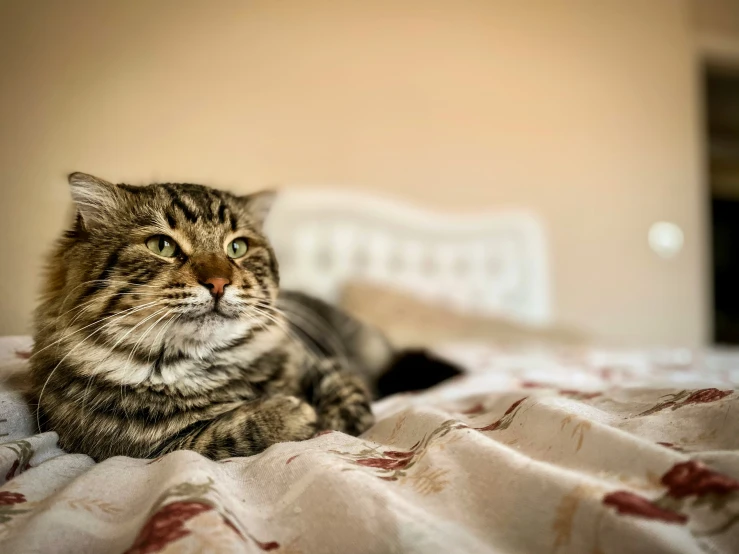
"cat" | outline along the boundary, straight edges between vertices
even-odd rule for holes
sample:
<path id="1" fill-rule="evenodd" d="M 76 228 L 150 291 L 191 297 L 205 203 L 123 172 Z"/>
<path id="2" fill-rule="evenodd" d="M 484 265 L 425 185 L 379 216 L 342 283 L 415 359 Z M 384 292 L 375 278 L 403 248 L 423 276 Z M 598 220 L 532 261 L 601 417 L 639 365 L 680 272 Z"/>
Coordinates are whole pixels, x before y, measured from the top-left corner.
<path id="1" fill-rule="evenodd" d="M 57 431 L 61 448 L 100 460 L 117 455 L 151 458 L 179 449 L 191 449 L 211 459 L 255 455 L 274 443 L 307 439 L 322 430 L 335 430 L 358 436 L 372 425 L 372 388 L 395 366 L 410 367 L 412 373 L 433 367 L 436 382 L 460 373 L 454 365 L 414 352 L 396 352 L 380 331 L 359 322 L 334 307 L 302 294 L 279 290 L 279 267 L 262 227 L 276 193 L 267 191 L 241 196 L 194 184 L 116 185 L 82 172 L 68 176 L 77 217 L 51 254 L 41 300 L 35 315 L 34 349 L 31 358 L 32 400 L 40 429 Z M 382 393 L 413 389 L 404 383 L 395 391 L 385 382 Z"/>

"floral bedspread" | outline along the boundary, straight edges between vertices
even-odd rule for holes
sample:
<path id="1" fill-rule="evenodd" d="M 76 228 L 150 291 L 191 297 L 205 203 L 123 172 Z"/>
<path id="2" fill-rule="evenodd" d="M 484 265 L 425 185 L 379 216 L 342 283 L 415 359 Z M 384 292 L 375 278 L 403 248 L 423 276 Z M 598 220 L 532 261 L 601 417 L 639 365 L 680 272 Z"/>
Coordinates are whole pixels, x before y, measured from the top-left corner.
<path id="1" fill-rule="evenodd" d="M 0 553 L 91 553 L 226 552 L 327 553 L 474 553 L 481 552 L 585 553 L 739 552 L 739 394 L 733 390 L 739 379 L 739 355 L 729 352 L 651 351 L 575 351 L 519 353 L 479 348 L 449 348 L 445 353 L 467 365 L 471 374 L 421 394 L 395 396 L 376 404 L 378 423 L 359 439 L 330 431 L 305 442 L 277 444 L 258 456 L 212 462 L 190 451 L 174 452 L 154 461 L 118 457 L 96 464 L 86 456 L 59 451 L 54 433 L 39 434 L 16 386 L 27 362 L 22 358 L 30 343 L 24 337 L 0 340 Z"/>

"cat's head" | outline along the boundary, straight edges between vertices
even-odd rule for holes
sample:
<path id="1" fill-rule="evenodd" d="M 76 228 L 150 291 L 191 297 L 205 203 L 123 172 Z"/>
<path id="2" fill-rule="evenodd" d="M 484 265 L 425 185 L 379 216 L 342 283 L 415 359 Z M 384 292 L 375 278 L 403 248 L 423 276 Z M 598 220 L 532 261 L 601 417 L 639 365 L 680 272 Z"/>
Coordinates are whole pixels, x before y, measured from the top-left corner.
<path id="1" fill-rule="evenodd" d="M 50 276 L 46 289 L 46 305 L 64 325 L 94 322 L 96 330 L 102 321 L 110 321 L 108 331 L 100 330 L 101 335 L 113 335 L 131 330 L 130 338 L 140 338 L 148 329 L 152 338 L 168 324 L 168 333 L 179 332 L 196 340 L 228 340 L 236 325 L 243 331 L 252 322 L 264 321 L 277 294 L 279 277 L 275 256 L 261 228 L 274 198 L 273 191 L 240 196 L 193 184 L 157 184 L 138 187 L 114 184 L 83 173 L 73 173 L 68 179 L 78 215 L 72 229 L 66 232 L 50 264 Z"/>

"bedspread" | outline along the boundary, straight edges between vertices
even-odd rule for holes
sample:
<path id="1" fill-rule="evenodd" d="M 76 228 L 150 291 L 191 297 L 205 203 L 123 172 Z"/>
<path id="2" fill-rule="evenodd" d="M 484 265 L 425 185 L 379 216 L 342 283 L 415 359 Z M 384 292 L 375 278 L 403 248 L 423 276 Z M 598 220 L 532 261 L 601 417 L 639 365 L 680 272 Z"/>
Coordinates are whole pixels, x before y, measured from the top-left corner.
<path id="1" fill-rule="evenodd" d="M 0 338 L 0 361 L 4 377 L 0 392 L 0 552 L 99 553 L 211 552 L 348 553 L 586 552 L 590 553 L 739 552 L 739 394 L 733 390 L 739 379 L 739 357 L 732 353 L 673 350 L 659 352 L 578 350 L 525 353 L 469 347 L 448 348 L 444 353 L 469 367 L 470 374 L 426 392 L 395 396 L 376 403 L 377 424 L 358 439 L 330 431 L 305 442 L 276 444 L 258 456 L 213 462 L 191 451 L 179 451 L 151 461 L 117 456 L 96 465 L 88 456 L 61 452 L 53 432 L 38 434 L 28 409 L 7 375 L 24 371 L 28 338 Z"/>

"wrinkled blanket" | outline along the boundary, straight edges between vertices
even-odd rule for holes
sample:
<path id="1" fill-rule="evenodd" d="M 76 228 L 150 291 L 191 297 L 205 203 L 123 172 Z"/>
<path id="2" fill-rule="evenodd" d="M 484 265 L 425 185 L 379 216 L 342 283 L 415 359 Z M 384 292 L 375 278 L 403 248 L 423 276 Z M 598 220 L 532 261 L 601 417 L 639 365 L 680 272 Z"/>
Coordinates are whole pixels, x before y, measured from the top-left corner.
<path id="1" fill-rule="evenodd" d="M 24 371 L 29 341 L 25 337 L 0 340 L 0 553 L 91 553 L 220 552 L 333 553 L 473 553 L 482 552 L 586 553 L 739 552 L 739 395 L 733 388 L 739 381 L 739 355 L 732 353 L 698 353 L 684 350 L 599 352 L 594 350 L 524 353 L 470 347 L 448 348 L 444 353 L 468 367 L 471 374 L 421 394 L 393 396 L 376 404 L 377 424 L 359 439 L 330 431 L 305 442 L 277 444 L 258 456 L 213 462 L 187 450 L 150 460 L 116 457 L 97 464 L 84 455 L 63 453 L 56 445 L 56 433 L 37 433 L 35 423 L 9 375 Z"/>

